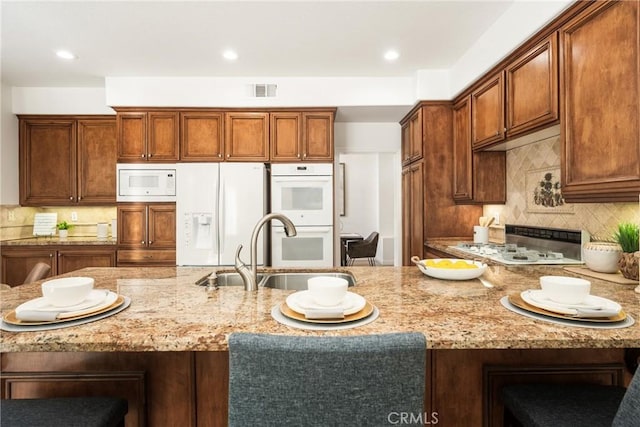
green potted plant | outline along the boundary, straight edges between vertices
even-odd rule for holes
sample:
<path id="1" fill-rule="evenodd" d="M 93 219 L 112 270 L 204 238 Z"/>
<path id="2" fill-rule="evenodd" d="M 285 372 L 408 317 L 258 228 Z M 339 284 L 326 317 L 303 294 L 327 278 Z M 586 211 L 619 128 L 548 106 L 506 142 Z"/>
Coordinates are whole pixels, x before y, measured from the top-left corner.
<path id="1" fill-rule="evenodd" d="M 74 226 L 64 221 L 63 221 L 59 223 L 55 226 L 57 227 L 60 240 L 65 240 L 68 236 L 68 230 L 72 228 Z"/>
<path id="2" fill-rule="evenodd" d="M 640 250 L 639 244 L 640 238 L 640 227 L 638 224 L 630 223 L 620 223 L 618 226 L 618 230 L 614 233 L 613 238 L 621 247 L 623 252 L 618 264 L 620 270 L 624 277 L 633 280 L 639 280 L 639 275 L 638 258 L 635 254 Z"/>

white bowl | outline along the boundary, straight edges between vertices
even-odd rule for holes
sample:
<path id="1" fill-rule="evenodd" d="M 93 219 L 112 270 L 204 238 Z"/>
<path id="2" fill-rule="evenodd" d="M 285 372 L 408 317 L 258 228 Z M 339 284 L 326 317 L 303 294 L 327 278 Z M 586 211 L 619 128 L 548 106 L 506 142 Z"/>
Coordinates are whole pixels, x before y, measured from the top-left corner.
<path id="1" fill-rule="evenodd" d="M 89 277 L 69 277 L 65 278 L 55 279 L 44 282 L 41 286 L 43 295 L 47 303 L 60 307 L 76 305 L 84 301 L 93 289 L 94 283 L 94 279 Z"/>
<path id="2" fill-rule="evenodd" d="M 581 304 L 590 293 L 590 281 L 578 278 L 562 276 L 541 276 L 540 281 L 541 287 L 546 297 L 553 301 L 564 304 Z"/>
<path id="3" fill-rule="evenodd" d="M 432 259 L 428 260 L 423 260 L 415 261 L 415 262 L 419 269 L 426 275 L 436 278 L 448 280 L 468 280 L 476 278 L 482 275 L 485 271 L 487 267 L 487 264 L 477 261 L 458 259 Z M 443 262 L 453 265 L 458 262 L 462 262 L 475 267 L 462 269 L 452 268 L 444 268 L 436 266 L 428 266 L 426 262 L 432 262 L 436 264 Z"/>
<path id="4" fill-rule="evenodd" d="M 341 303 L 347 293 L 348 285 L 348 281 L 342 278 L 327 276 L 320 276 L 308 279 L 308 290 L 315 303 L 322 306 L 335 306 Z"/>
<path id="5" fill-rule="evenodd" d="M 583 259 L 587 267 L 592 271 L 606 273 L 617 273 L 619 269 L 618 266 L 618 262 L 621 256 L 622 252 L 620 245 L 616 243 L 600 242 L 591 242 L 585 244 L 583 248 Z"/>

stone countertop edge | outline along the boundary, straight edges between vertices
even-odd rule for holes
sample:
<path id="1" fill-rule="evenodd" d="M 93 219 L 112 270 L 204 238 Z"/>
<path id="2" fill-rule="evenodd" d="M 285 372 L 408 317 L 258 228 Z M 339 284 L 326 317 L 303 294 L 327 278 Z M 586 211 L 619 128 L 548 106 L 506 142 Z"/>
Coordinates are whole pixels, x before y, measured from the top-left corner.
<path id="1" fill-rule="evenodd" d="M 483 276 L 495 286 L 487 289 L 477 279 L 466 281 L 449 281 L 434 279 L 424 275 L 415 267 L 356 267 L 331 269 L 352 272 L 358 283 L 351 291 L 363 296 L 380 310 L 380 317 L 372 323 L 353 329 L 330 331 L 311 331 L 292 328 L 276 322 L 270 315 L 271 307 L 281 303 L 294 291 L 262 288 L 255 292 L 246 292 L 242 286 L 221 287 L 214 291 L 194 284 L 197 280 L 214 271 L 233 271 L 232 267 L 151 267 L 87 268 L 61 276 L 87 276 L 96 278 L 95 288 L 113 290 L 132 299 L 131 307 L 113 316 L 83 325 L 46 331 L 13 333 L 2 331 L 0 337 L 0 352 L 135 352 L 158 351 L 227 351 L 227 337 L 234 332 L 245 332 L 308 336 L 340 336 L 377 334 L 397 332 L 421 332 L 426 336 L 428 349 L 495 349 L 640 348 L 640 294 L 634 293 L 634 286 L 617 284 L 592 278 L 592 294 L 615 300 L 637 321 L 633 326 L 619 329 L 604 329 L 569 327 L 528 318 L 505 309 L 499 302 L 503 296 L 539 287 L 539 276 L 550 275 L 577 276 L 557 266 L 512 266 L 490 265 Z M 3 316 L 25 301 L 40 296 L 40 281 L 0 291 L 0 306 Z M 314 269 L 286 269 L 297 271 L 329 271 Z"/>
<path id="2" fill-rule="evenodd" d="M 0 241 L 0 247 L 29 246 L 64 246 L 81 245 L 112 246 L 116 246 L 118 242 L 114 239 L 108 238 L 105 240 L 99 240 L 94 236 L 70 236 L 65 240 L 61 240 L 56 236 L 51 237 L 34 237 L 6 240 Z"/>

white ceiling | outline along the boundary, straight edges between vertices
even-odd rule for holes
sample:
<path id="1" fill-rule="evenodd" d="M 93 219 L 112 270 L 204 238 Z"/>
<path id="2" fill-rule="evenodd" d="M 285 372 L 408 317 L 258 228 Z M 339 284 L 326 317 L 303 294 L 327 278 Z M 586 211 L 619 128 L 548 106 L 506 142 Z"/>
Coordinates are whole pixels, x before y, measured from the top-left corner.
<path id="1" fill-rule="evenodd" d="M 419 69 L 448 69 L 510 5 L 513 0 L 483 1 L 317 1 L 64 1 L 36 1 L 2 0 L 2 82 L 10 86 L 33 87 L 70 86 L 104 86 L 104 76 L 266 76 L 270 77 L 317 76 L 411 76 Z M 67 49 L 79 56 L 75 61 L 63 61 L 54 56 L 57 49 Z M 396 48 L 402 56 L 394 63 L 386 63 L 381 56 L 389 48 Z M 223 60 L 221 54 L 226 47 L 238 51 L 239 57 L 233 64 Z"/>

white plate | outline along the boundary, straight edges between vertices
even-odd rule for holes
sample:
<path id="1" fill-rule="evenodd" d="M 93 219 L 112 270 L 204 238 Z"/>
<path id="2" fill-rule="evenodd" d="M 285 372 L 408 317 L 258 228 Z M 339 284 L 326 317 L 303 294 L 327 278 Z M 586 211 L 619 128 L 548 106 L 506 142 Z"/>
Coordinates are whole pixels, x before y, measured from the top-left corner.
<path id="1" fill-rule="evenodd" d="M 617 315 L 622 309 L 620 304 L 605 298 L 592 295 L 588 295 L 583 303 L 575 305 L 558 303 L 547 298 L 542 289 L 522 291 L 521 295 L 522 299 L 527 303 L 536 307 L 549 311 L 561 314 L 584 317 L 608 317 Z"/>
<path id="2" fill-rule="evenodd" d="M 461 259 L 433 259 L 432 261 L 437 262 L 447 260 L 451 261 L 453 263 L 460 261 L 466 262 L 468 264 L 475 265 L 479 268 L 463 269 L 441 268 L 426 266 L 425 264 L 426 260 L 413 261 L 424 274 L 436 278 L 448 280 L 468 280 L 476 278 L 482 275 L 485 271 L 487 267 L 487 264 L 481 262 Z"/>
<path id="3" fill-rule="evenodd" d="M 342 308 L 345 316 L 348 315 L 353 314 L 363 309 L 366 304 L 366 300 L 361 296 L 352 292 L 348 292 L 340 305 L 331 307 L 323 306 L 315 304 L 308 290 L 302 291 L 296 292 L 288 296 L 286 300 L 287 305 L 295 312 L 305 315 L 305 310 L 311 309 L 318 310 L 336 308 Z"/>
<path id="4" fill-rule="evenodd" d="M 22 304 L 15 309 L 16 317 L 21 320 L 41 320 L 42 316 L 57 315 L 58 318 L 74 317 L 88 311 L 97 311 L 109 306 L 117 300 L 118 294 L 107 290 L 93 290 L 84 302 L 72 306 L 64 307 L 56 307 L 46 303 L 44 297 L 37 298 L 26 302 Z"/>

